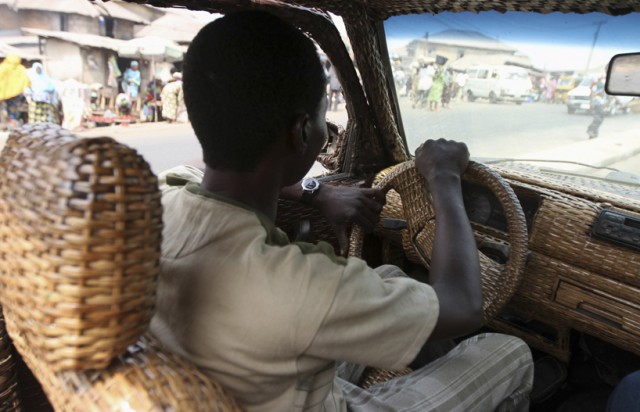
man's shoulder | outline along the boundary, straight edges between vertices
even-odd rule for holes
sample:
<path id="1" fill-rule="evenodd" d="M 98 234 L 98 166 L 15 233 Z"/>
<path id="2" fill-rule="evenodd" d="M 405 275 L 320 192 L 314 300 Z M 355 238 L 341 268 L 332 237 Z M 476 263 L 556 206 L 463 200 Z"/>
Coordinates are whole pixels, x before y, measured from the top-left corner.
<path id="1" fill-rule="evenodd" d="M 195 167 L 188 165 L 180 165 L 161 172 L 158 175 L 158 185 L 163 193 L 167 190 L 173 187 L 178 187 L 185 186 L 188 182 L 200 183 L 204 175 L 203 171 Z"/>

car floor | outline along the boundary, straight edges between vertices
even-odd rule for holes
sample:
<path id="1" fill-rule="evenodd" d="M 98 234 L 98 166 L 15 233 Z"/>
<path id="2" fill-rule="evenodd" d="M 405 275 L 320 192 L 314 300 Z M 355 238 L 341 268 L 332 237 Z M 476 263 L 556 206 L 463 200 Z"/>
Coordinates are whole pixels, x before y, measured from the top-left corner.
<path id="1" fill-rule="evenodd" d="M 535 351 L 533 352 L 536 363 L 536 373 L 540 376 L 545 375 L 542 381 L 535 382 L 542 386 L 548 385 L 552 387 L 550 396 L 532 402 L 530 412 L 600 412 L 605 411 L 608 398 L 618 381 L 628 374 L 640 368 L 640 360 L 637 356 L 619 349 L 612 345 L 586 335 L 577 335 L 571 360 L 566 366 L 556 360 L 557 364 L 566 367 L 566 378 L 559 384 L 557 380 L 559 374 L 548 373 L 548 366 L 543 370 L 539 365 L 544 364 L 539 360 L 550 358 L 549 356 Z"/>

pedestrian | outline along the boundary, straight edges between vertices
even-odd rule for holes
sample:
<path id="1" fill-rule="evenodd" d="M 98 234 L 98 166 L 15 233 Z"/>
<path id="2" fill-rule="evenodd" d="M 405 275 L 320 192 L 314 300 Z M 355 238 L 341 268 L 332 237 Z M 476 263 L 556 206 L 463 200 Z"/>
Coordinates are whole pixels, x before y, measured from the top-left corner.
<path id="1" fill-rule="evenodd" d="M 8 55 L 0 65 L 0 124 L 7 124 L 8 129 L 13 129 L 19 126 L 20 116 L 19 109 L 24 101 L 24 92 L 29 87 L 31 82 L 26 69 L 21 63 L 21 58 L 17 55 Z"/>
<path id="2" fill-rule="evenodd" d="M 161 97 L 161 92 L 164 85 L 162 79 L 157 75 L 153 80 L 149 81 L 146 86 L 142 111 L 140 114 L 141 120 L 151 122 L 160 120 L 159 108 L 162 104 Z"/>
<path id="3" fill-rule="evenodd" d="M 29 105 L 28 122 L 32 124 L 41 123 L 52 123 L 59 124 L 58 101 L 58 97 L 55 86 L 52 79 L 47 75 L 41 63 L 34 63 L 28 72 L 31 84 L 25 93 Z"/>
<path id="4" fill-rule="evenodd" d="M 453 79 L 452 68 L 448 68 L 443 74 L 444 84 L 442 95 L 441 103 L 443 108 L 449 108 L 453 92 L 453 83 L 454 85 Z"/>
<path id="5" fill-rule="evenodd" d="M 435 73 L 435 68 L 429 64 L 429 65 L 423 63 L 418 71 L 417 88 L 416 94 L 414 100 L 413 107 L 423 107 L 427 103 L 427 99 L 428 95 L 433 83 L 433 77 Z"/>
<path id="6" fill-rule="evenodd" d="M 396 266 L 369 267 L 363 259 L 340 257 L 328 243 L 291 243 L 287 235 L 275 226 L 279 197 L 287 189 L 301 201 L 319 208 L 334 225 L 362 221 L 371 229 L 379 220 L 385 196 L 379 189 L 333 186 L 305 177 L 327 140 L 325 77 L 313 42 L 295 27 L 267 12 L 252 11 L 231 13 L 208 24 L 194 37 L 184 61 L 184 93 L 191 124 L 203 150 L 204 173 L 165 174 L 162 196 L 164 226 L 156 305 L 150 331 L 169 349 L 185 357 L 223 385 L 247 411 L 393 411 L 460 410 L 473 407 L 477 411 L 526 411 L 533 378 L 531 351 L 521 339 L 499 334 L 482 334 L 466 339 L 433 363 L 423 361 L 431 342 L 468 335 L 482 326 L 482 298 L 480 266 L 472 229 L 463 206 L 461 178 L 470 157 L 465 144 L 444 140 L 428 141 L 416 151 L 416 168 L 427 181 L 442 230 L 436 229 L 429 277 L 432 285 L 409 278 Z M 355 385 L 365 364 L 398 371 L 410 364 L 416 368 L 410 374 L 366 390 Z"/>
<path id="7" fill-rule="evenodd" d="M 457 94 L 459 100 L 461 101 L 465 99 L 466 97 L 466 92 L 467 94 L 466 88 L 465 88 L 468 76 L 466 72 L 462 71 L 455 76 L 455 84 L 456 82 L 457 89 L 456 96 Z"/>
<path id="8" fill-rule="evenodd" d="M 408 72 L 407 74 L 405 84 L 406 95 L 410 100 L 413 96 L 413 83 L 415 75 L 414 76 L 413 69 Z"/>
<path id="9" fill-rule="evenodd" d="M 547 83 L 545 101 L 548 103 L 555 103 L 555 93 L 557 85 L 557 81 L 555 77 L 552 76 Z"/>
<path id="10" fill-rule="evenodd" d="M 595 96 L 592 100 L 591 104 L 591 108 L 593 116 L 593 120 L 588 127 L 587 132 L 589 139 L 593 139 L 599 136 L 599 129 L 604 120 L 605 114 L 605 105 L 606 103 L 603 92 L 596 92 Z"/>
<path id="11" fill-rule="evenodd" d="M 438 111 L 438 104 L 441 102 L 445 85 L 445 80 L 443 70 L 437 69 L 433 77 L 432 81 L 432 85 L 429 91 L 427 99 L 430 112 L 431 111 Z"/>
<path id="12" fill-rule="evenodd" d="M 538 89 L 538 101 L 543 102 L 545 101 L 546 95 L 546 91 L 547 83 L 545 77 L 540 77 L 540 78 L 537 84 L 538 86 L 537 91 Z"/>
<path id="13" fill-rule="evenodd" d="M 338 78 L 337 72 L 334 65 L 331 65 L 329 69 L 329 78 L 328 76 L 329 83 L 329 108 L 333 110 L 333 111 L 337 111 L 340 103 L 341 97 L 341 84 Z"/>
<path id="14" fill-rule="evenodd" d="M 399 96 L 405 96 L 407 92 L 406 91 L 405 73 L 403 69 L 399 67 L 393 71 L 394 82 Z"/>
<path id="15" fill-rule="evenodd" d="M 172 79 L 168 81 L 166 85 L 163 87 L 161 95 L 162 107 L 162 116 L 169 124 L 177 121 L 179 114 L 184 106 L 182 72 L 174 72 L 172 75 Z"/>
<path id="16" fill-rule="evenodd" d="M 127 94 L 132 101 L 137 99 L 139 93 L 141 82 L 141 74 L 139 69 L 139 65 L 138 61 L 131 61 L 130 67 L 125 70 L 121 84 L 122 90 L 123 93 Z"/>
<path id="17" fill-rule="evenodd" d="M 119 93 L 116 97 L 115 101 L 115 105 L 116 109 L 118 115 L 123 116 L 127 116 L 131 115 L 132 103 L 131 99 L 127 93 Z"/>

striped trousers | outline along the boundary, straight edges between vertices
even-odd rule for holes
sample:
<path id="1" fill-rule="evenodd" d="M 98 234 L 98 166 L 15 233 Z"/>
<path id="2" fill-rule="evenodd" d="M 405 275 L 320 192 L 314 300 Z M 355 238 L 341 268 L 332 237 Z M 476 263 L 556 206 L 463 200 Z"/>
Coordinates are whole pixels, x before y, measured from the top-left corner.
<path id="1" fill-rule="evenodd" d="M 355 385 L 364 369 L 360 365 L 344 364 L 338 366 L 338 377 L 350 411 L 376 411 L 385 412 L 410 411 L 423 412 L 430 411 L 453 412 L 471 411 L 484 412 L 528 411 L 529 405 L 528 396 L 533 384 L 533 363 L 529 348 L 521 339 L 501 334 L 481 334 L 463 341 L 444 355 L 411 373 L 371 387 L 365 390 Z"/>

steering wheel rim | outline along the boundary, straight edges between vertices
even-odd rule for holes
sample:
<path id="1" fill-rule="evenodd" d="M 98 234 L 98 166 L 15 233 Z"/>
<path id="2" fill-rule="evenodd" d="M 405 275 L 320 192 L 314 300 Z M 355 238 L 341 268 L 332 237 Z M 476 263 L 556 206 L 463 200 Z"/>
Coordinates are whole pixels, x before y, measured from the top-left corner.
<path id="1" fill-rule="evenodd" d="M 481 269 L 483 296 L 483 307 L 485 319 L 491 318 L 501 310 L 512 297 L 519 285 L 523 275 L 527 254 L 528 235 L 525 217 L 517 197 L 508 183 L 496 172 L 483 164 L 470 161 L 467 169 L 463 175 L 463 179 L 489 188 L 499 201 L 503 209 L 507 224 L 507 234 L 509 246 L 508 261 L 502 265 L 478 250 Z M 374 182 L 374 186 L 386 191 L 393 189 L 401 199 L 403 213 L 408 225 L 407 231 L 410 245 L 403 241 L 405 253 L 412 253 L 406 247 L 413 247 L 420 261 L 428 268 L 435 231 L 435 213 L 423 177 L 417 170 L 412 159 L 379 173 Z M 361 228 L 355 226 L 351 235 L 349 252 L 353 256 L 360 256 L 365 235 Z"/>

